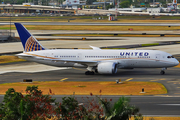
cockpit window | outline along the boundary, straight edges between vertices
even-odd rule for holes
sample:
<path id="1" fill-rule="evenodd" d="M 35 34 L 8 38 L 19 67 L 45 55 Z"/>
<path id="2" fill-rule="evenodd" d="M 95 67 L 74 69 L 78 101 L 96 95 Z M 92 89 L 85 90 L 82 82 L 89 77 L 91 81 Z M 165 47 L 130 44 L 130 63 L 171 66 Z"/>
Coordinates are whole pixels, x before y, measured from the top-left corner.
<path id="1" fill-rule="evenodd" d="M 167 58 L 175 58 L 172 56 L 167 56 Z"/>
<path id="2" fill-rule="evenodd" d="M 171 58 L 171 56 L 167 56 L 167 58 Z"/>

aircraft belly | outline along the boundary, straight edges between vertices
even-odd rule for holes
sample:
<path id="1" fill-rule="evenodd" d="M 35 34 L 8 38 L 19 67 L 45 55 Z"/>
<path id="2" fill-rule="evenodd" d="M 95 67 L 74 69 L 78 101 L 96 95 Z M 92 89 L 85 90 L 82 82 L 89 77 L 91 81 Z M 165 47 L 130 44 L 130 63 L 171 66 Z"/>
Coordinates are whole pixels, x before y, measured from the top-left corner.
<path id="1" fill-rule="evenodd" d="M 131 65 L 135 67 L 143 68 L 143 67 L 147 68 L 150 67 L 150 62 L 148 61 L 142 60 L 138 60 L 140 61 L 134 61 Z"/>
<path id="2" fill-rule="evenodd" d="M 170 65 L 167 63 L 166 63 L 159 61 L 154 61 L 156 60 L 152 61 L 147 61 L 143 60 L 145 61 L 140 61 L 132 62 L 130 65 L 130 66 L 134 66 L 134 68 L 156 68 L 167 67 L 171 67 L 171 65 Z"/>
<path id="3" fill-rule="evenodd" d="M 159 61 L 140 61 L 138 62 L 137 63 L 135 67 L 140 68 L 159 68 L 157 67 L 161 68 L 159 67 L 164 67 L 166 66 Z"/>
<path id="4" fill-rule="evenodd" d="M 121 61 L 121 63 L 119 67 L 120 68 L 155 68 L 160 67 L 158 68 L 163 67 L 169 67 L 168 64 L 162 63 L 164 62 L 157 61 L 153 60 L 155 61 L 149 60 L 124 60 L 126 61 Z"/>
<path id="5" fill-rule="evenodd" d="M 151 61 L 141 60 L 127 60 L 123 62 L 125 68 L 146 68 L 150 67 Z"/>

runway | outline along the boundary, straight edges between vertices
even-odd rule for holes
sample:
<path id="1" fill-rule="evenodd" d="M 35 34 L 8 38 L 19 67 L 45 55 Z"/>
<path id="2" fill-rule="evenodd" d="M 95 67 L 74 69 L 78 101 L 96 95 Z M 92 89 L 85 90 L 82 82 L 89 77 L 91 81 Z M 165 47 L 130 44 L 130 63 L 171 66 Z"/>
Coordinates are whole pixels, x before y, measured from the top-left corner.
<path id="1" fill-rule="evenodd" d="M 136 106 L 140 109 L 140 113 L 144 116 L 174 116 L 180 117 L 179 113 L 180 109 L 180 97 L 172 97 L 154 96 L 125 96 L 130 98 L 130 104 Z M 86 101 L 86 98 L 86 97 L 90 98 L 88 99 L 87 100 L 90 100 L 96 97 L 94 96 L 86 96 L 75 95 L 75 98 L 79 101 L 77 102 L 87 104 L 87 102 L 84 102 L 82 99 L 83 96 Z M 111 104 L 113 104 L 122 96 L 100 96 L 103 98 L 112 99 L 112 100 Z M 60 95 L 54 95 L 53 98 L 56 98 L 56 102 L 62 102 L 62 98 L 64 97 L 68 97 L 70 96 Z M 2 102 L 4 96 L 2 95 L 0 95 L 0 102 Z"/>
<path id="2" fill-rule="evenodd" d="M 76 22 L 21 22 L 22 24 L 27 25 L 73 25 L 77 26 L 75 25 L 91 26 L 180 26 L 180 23 L 116 23 L 100 22 L 86 22 L 82 23 Z M 8 25 L 11 23 L 9 22 L 0 22 L 0 25 Z M 15 22 L 11 22 L 12 26 L 14 23 Z"/>
<path id="3" fill-rule="evenodd" d="M 139 107 L 140 111 L 140 113 L 144 116 L 177 116 L 179 117 L 180 115 L 179 113 L 180 109 L 180 97 L 171 97 L 147 96 L 127 96 L 125 97 L 130 97 L 130 104 Z M 102 98 L 107 98 L 108 100 L 112 98 L 112 102 L 110 103 L 114 104 L 121 96 L 102 96 Z M 75 97 L 80 103 L 84 103 L 82 99 L 82 96 L 76 95 Z M 62 96 L 60 96 L 55 95 L 54 98 L 56 98 L 56 100 L 60 102 L 62 101 L 61 98 L 66 96 L 60 95 Z M 95 96 L 88 96 L 89 99 L 95 98 Z M 85 98 L 87 97 L 83 96 L 85 100 L 87 99 Z M 85 104 L 87 104 L 86 102 Z"/>
<path id="4" fill-rule="evenodd" d="M 54 67 L 47 66 L 31 62 L 24 62 L 20 63 L 12 64 L 7 64 L 1 65 L 0 84 L 4 83 L 21 82 L 25 79 L 31 79 L 34 81 L 59 81 L 65 78 L 68 78 L 64 81 L 85 81 L 83 82 L 90 81 L 114 81 L 118 79 L 121 79 L 121 81 L 149 81 L 162 83 L 167 89 L 168 90 L 168 94 L 164 95 L 146 96 L 127 96 L 131 98 L 131 104 L 134 105 L 138 106 L 140 108 L 140 112 L 144 115 L 153 115 L 151 116 L 158 115 L 179 116 L 180 106 L 180 76 L 179 74 L 180 68 L 176 68 L 174 67 L 167 70 L 165 75 L 159 75 L 160 69 L 133 69 L 131 70 L 119 69 L 117 74 L 115 75 L 102 75 L 98 74 L 94 75 L 86 75 L 83 73 L 87 70 L 86 69 L 76 68 L 62 68 L 62 69 Z M 118 100 L 119 96 L 115 96 L 111 95 L 113 96 L 102 96 L 109 99 L 111 98 L 113 99 L 113 103 Z M 62 95 L 55 95 L 56 101 L 57 101 L 61 102 L 61 98 L 65 96 Z M 78 102 L 82 102 L 81 97 L 82 96 L 74 96 L 80 101 Z M 0 97 L 0 102 L 2 102 L 3 98 L 2 94 Z"/>

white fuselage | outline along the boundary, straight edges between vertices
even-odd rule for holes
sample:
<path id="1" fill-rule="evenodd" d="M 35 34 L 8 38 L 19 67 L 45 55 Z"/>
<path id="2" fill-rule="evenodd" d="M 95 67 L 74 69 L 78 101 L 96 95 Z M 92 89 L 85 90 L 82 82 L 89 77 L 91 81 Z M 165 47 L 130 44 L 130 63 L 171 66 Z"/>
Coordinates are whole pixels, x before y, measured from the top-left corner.
<path id="1" fill-rule="evenodd" d="M 32 61 L 48 65 L 60 67 L 87 67 L 86 65 L 74 62 L 58 61 L 55 60 L 75 60 L 88 61 L 109 62 L 113 62 L 118 63 L 117 69 L 118 68 L 165 68 L 175 66 L 179 64 L 179 62 L 174 58 L 173 58 L 171 54 L 162 51 L 154 50 L 104 50 L 98 49 L 93 50 L 71 49 L 54 49 L 50 50 L 44 50 L 29 52 L 25 52 L 17 55 L 21 58 L 25 59 L 29 61 Z M 27 57 L 27 56 L 31 56 L 32 57 Z"/>

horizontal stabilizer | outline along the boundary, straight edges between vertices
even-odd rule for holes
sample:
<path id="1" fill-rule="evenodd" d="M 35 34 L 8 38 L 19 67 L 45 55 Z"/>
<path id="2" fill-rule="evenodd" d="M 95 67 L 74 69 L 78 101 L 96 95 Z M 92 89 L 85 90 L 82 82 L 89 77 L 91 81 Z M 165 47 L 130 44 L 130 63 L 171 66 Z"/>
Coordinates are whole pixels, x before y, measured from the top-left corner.
<path id="1" fill-rule="evenodd" d="M 91 46 L 90 47 L 94 50 L 101 50 L 99 47 Z"/>

